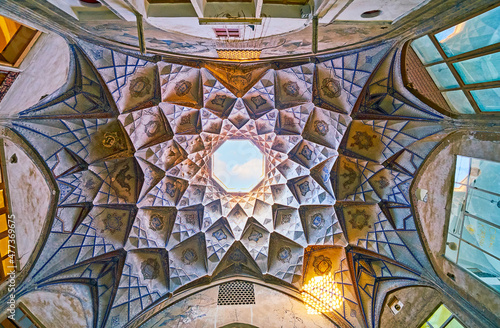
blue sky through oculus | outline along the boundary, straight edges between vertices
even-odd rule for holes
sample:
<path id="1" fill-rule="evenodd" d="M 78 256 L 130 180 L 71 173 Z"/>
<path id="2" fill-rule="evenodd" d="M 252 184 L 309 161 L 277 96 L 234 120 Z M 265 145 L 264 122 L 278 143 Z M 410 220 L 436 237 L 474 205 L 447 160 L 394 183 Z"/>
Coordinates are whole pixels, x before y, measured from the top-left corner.
<path id="1" fill-rule="evenodd" d="M 263 179 L 265 171 L 264 168 L 264 157 L 261 151 L 249 140 L 228 140 L 217 149 L 213 155 L 213 174 L 215 179 L 229 192 L 249 192 Z"/>

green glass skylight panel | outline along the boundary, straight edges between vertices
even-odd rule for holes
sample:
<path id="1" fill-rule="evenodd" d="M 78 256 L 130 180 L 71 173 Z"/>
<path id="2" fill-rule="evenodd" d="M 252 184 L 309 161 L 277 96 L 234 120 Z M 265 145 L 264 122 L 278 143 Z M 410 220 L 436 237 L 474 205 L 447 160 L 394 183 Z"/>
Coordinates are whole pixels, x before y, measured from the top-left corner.
<path id="1" fill-rule="evenodd" d="M 500 7 L 496 7 L 496 8 L 456 25 L 435 35 L 436 39 L 437 39 L 446 55 L 450 57 L 461 54 L 500 42 Z"/>
<path id="2" fill-rule="evenodd" d="M 445 252 L 445 257 L 468 271 L 475 277 L 500 293 L 500 239 L 496 236 L 500 236 L 500 163 L 486 160 L 461 156 L 457 156 L 454 180 L 454 186 Z"/>
<path id="3" fill-rule="evenodd" d="M 500 234 L 500 229 L 492 225 L 488 224 L 470 216 L 465 216 L 464 221 L 464 225 L 466 228 L 462 234 L 462 238 L 469 243 L 482 249 L 486 252 L 496 257 L 500 257 L 500 243 L 496 236 Z"/>
<path id="4" fill-rule="evenodd" d="M 492 161 L 480 160 L 472 157 L 470 166 L 471 166 L 472 177 L 470 182 L 469 182 L 471 186 L 482 189 L 499 194 L 500 194 L 500 163 Z"/>
<path id="5" fill-rule="evenodd" d="M 427 321 L 420 326 L 420 328 L 466 328 L 455 318 L 453 313 L 448 310 L 442 303 L 427 320 Z"/>
<path id="6" fill-rule="evenodd" d="M 493 287 L 493 285 L 500 285 L 500 281 L 498 280 L 500 268 L 500 261 L 496 258 L 476 247 L 466 242 L 461 241 L 460 248 L 457 264 L 466 269 L 476 276 L 484 282 Z"/>
<path id="7" fill-rule="evenodd" d="M 460 236 L 461 226 L 461 219 L 463 211 L 463 206 L 465 206 L 466 187 L 462 185 L 456 184 L 453 193 L 452 205 L 450 213 L 450 219 L 449 232 L 457 236 Z"/>
<path id="8" fill-rule="evenodd" d="M 496 111 L 500 111 L 500 88 L 491 88 L 489 89 L 472 90 L 471 93 L 474 99 L 478 105 L 481 111 L 487 111 L 485 112 Z"/>
<path id="9" fill-rule="evenodd" d="M 413 41 L 411 45 L 413 49 L 424 65 L 427 64 L 437 62 L 443 59 L 429 37 L 426 35 L 422 37 Z"/>
<path id="10" fill-rule="evenodd" d="M 449 105 L 452 109 L 458 113 L 463 114 L 476 114 L 472 106 L 462 90 L 455 90 L 453 91 L 442 92 L 442 94 Z"/>
<path id="11" fill-rule="evenodd" d="M 467 201 L 465 210 L 469 213 L 473 215 L 479 216 L 485 219 L 490 220 L 495 220 L 500 225 L 500 208 L 496 205 L 500 203 L 500 196 L 495 195 L 483 190 L 479 189 L 470 188 Z"/>
<path id="12" fill-rule="evenodd" d="M 428 72 L 436 84 L 439 89 L 444 90 L 442 89 L 458 88 L 459 85 L 446 63 L 441 63 L 443 64 L 439 64 L 427 67 L 426 68 Z"/>
<path id="13" fill-rule="evenodd" d="M 467 84 L 487 82 L 496 81 L 500 80 L 500 52 L 495 53 L 459 62 L 453 64 L 455 68 L 460 75 L 463 81 Z"/>
<path id="14" fill-rule="evenodd" d="M 444 305 L 441 305 L 432 315 L 427 321 L 432 327 L 441 327 L 448 319 L 452 314 Z"/>
<path id="15" fill-rule="evenodd" d="M 447 328 L 464 328 L 464 326 L 455 318 L 454 318 L 444 327 Z"/>
<path id="16" fill-rule="evenodd" d="M 461 156 L 457 156 L 456 162 L 455 175 L 455 182 L 457 183 L 468 184 L 468 180 L 471 164 L 471 159 L 468 157 Z"/>

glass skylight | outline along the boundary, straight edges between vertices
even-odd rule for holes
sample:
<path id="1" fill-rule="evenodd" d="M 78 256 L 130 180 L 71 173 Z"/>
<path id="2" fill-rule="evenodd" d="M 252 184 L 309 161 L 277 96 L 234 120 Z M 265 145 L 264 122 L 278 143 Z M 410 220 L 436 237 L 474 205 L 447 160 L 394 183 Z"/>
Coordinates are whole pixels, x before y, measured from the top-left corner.
<path id="1" fill-rule="evenodd" d="M 500 293 L 500 243 L 498 237 L 500 233 L 500 177 L 498 173 L 500 169 L 500 163 L 457 155 L 452 205 L 445 254 L 446 258 L 456 263 Z"/>
<path id="2" fill-rule="evenodd" d="M 500 42 L 500 21 L 498 17 L 500 10 L 500 6 L 497 7 L 438 33 L 425 35 L 411 42 L 411 46 L 419 58 L 452 110 L 459 114 L 474 114 L 484 112 L 500 112 L 500 105 L 498 105 L 500 98 L 500 53 L 497 46 Z"/>
<path id="3" fill-rule="evenodd" d="M 227 192 L 250 192 L 264 177 L 265 172 L 264 163 L 264 155 L 250 140 L 239 140 L 229 140 L 225 142 L 214 152 L 212 160 L 212 176 Z"/>

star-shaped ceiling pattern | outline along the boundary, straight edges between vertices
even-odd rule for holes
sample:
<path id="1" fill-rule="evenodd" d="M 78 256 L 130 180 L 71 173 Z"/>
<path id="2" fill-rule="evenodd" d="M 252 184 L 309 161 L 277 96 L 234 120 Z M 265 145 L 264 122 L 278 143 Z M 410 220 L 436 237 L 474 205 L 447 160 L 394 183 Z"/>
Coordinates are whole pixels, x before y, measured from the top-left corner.
<path id="1" fill-rule="evenodd" d="M 443 135 L 440 114 L 429 108 L 416 105 L 397 84 L 397 50 L 390 50 L 391 44 L 383 44 L 348 53 L 317 57 L 315 63 L 271 64 L 266 68 L 231 70 L 225 65 L 192 66 L 153 61 L 147 57 L 129 55 L 81 41 L 71 46 L 72 64 L 68 81 L 62 88 L 33 107 L 22 112 L 11 127 L 34 146 L 52 173 L 59 187 L 59 199 L 52 229 L 42 252 L 21 289 L 23 293 L 55 283 L 87 284 L 94 294 L 94 323 L 96 327 L 123 326 L 141 314 L 154 315 L 151 305 L 158 304 L 172 292 L 203 277 L 210 280 L 244 274 L 269 281 L 270 277 L 297 288 L 313 276 L 334 273 L 345 301 L 335 317 L 354 327 L 374 327 L 384 294 L 392 288 L 420 283 L 419 277 L 424 267 L 429 269 L 414 223 L 408 190 L 413 176 L 427 154 Z M 211 177 L 211 155 L 224 141 L 236 138 L 251 140 L 265 156 L 266 176 L 252 191 L 242 195 L 225 192 Z"/>

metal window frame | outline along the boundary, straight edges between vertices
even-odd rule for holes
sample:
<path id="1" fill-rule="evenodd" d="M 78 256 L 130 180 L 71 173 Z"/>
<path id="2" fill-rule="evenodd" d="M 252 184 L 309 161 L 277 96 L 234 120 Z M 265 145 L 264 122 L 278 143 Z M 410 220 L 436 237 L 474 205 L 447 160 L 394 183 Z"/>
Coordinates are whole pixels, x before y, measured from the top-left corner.
<path id="1" fill-rule="evenodd" d="M 237 38 L 241 37 L 240 30 L 239 28 L 229 28 L 225 27 L 223 28 L 213 28 L 215 34 L 217 38 Z"/>
<path id="2" fill-rule="evenodd" d="M 463 206 L 460 211 L 459 218 L 460 234 L 457 234 L 450 232 L 449 222 L 451 214 L 451 211 L 447 214 L 448 218 L 448 223 L 446 229 L 445 249 L 448 241 L 448 235 L 451 234 L 458 239 L 457 252 L 455 260 L 452 260 L 447 257 L 444 257 L 448 260 L 464 270 L 489 288 L 498 293 L 493 287 L 482 280 L 469 270 L 458 263 L 462 242 L 467 244 L 490 256 L 499 261 L 500 261 L 500 257 L 496 256 L 485 250 L 463 239 L 465 216 L 468 216 L 493 227 L 500 229 L 500 225 L 488 221 L 466 211 L 466 206 Z M 464 200 L 464 204 L 466 204 L 469 196 L 469 189 L 478 190 L 500 198 L 500 194 L 470 185 L 470 180 L 468 179 L 466 184 L 455 181 L 455 176 L 454 176 L 452 186 L 459 184 L 466 188 Z M 495 161 L 461 155 L 455 155 L 454 175 L 456 171 L 457 165 L 457 156 L 465 157 L 469 159 L 469 170 L 468 174 L 470 177 L 470 166 L 472 159 L 494 162 Z M 452 202 L 453 200 L 453 194 L 452 196 Z"/>
<path id="3" fill-rule="evenodd" d="M 443 89 L 443 90 L 438 88 L 441 93 L 451 91 L 462 90 L 470 103 L 476 114 L 484 114 L 488 115 L 500 113 L 500 111 L 484 112 L 482 111 L 470 91 L 496 88 L 500 87 L 500 80 L 496 81 L 476 83 L 472 84 L 466 84 L 463 80 L 453 64 L 459 62 L 495 53 L 500 51 L 500 43 L 494 44 L 451 57 L 447 56 L 440 44 L 435 35 L 452 27 L 467 21 L 496 8 L 500 6 L 499 4 L 491 8 L 488 8 L 464 20 L 450 24 L 431 33 L 426 34 L 430 39 L 442 58 L 441 60 L 432 63 L 422 64 L 425 68 L 436 65 L 445 63 L 449 69 L 459 85 L 459 87 Z"/>
<path id="4" fill-rule="evenodd" d="M 420 328 L 425 324 L 426 324 L 433 328 L 443 328 L 451 322 L 454 318 L 464 327 L 466 327 L 459 319 L 455 314 L 455 313 L 450 310 L 444 303 L 439 303 L 434 309 L 429 316 L 427 316 L 425 320 L 419 326 Z M 439 327 L 435 327 L 430 323 L 428 321 L 435 313 L 441 306 L 443 306 L 451 313 L 447 320 L 440 326 Z"/>

